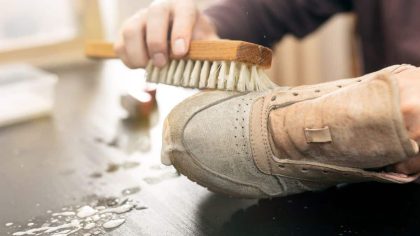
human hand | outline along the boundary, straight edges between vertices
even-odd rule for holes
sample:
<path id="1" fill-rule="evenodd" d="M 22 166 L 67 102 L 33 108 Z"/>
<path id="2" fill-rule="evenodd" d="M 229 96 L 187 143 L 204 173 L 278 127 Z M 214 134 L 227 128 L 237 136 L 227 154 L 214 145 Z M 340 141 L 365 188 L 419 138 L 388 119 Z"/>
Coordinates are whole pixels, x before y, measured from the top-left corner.
<path id="1" fill-rule="evenodd" d="M 405 124 L 409 134 L 410 138 L 414 140 L 420 145 L 420 67 L 413 67 L 413 68 L 405 70 L 395 75 L 398 80 L 400 92 L 400 100 L 401 110 Z M 420 154 L 418 154 L 415 157 L 408 159 L 393 166 L 394 170 L 399 173 L 410 175 L 420 173 Z"/>
<path id="2" fill-rule="evenodd" d="M 194 0 L 155 0 L 149 7 L 141 10 L 124 23 L 119 38 L 115 44 L 114 49 L 117 54 L 129 68 L 144 68 L 150 59 L 152 60 L 154 65 L 158 67 L 162 67 L 168 62 L 169 46 L 170 45 L 172 55 L 178 58 L 183 56 L 188 52 L 190 43 L 192 39 L 214 39 L 218 38 L 214 24 L 200 11 L 199 11 Z"/>

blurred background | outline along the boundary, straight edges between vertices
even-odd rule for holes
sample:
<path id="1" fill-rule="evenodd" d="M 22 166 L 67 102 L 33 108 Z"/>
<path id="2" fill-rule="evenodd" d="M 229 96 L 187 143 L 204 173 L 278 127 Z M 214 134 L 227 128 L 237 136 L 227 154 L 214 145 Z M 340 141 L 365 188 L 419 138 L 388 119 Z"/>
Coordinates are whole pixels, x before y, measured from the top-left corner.
<path id="1" fill-rule="evenodd" d="M 25 62 L 46 68 L 60 64 L 84 63 L 83 46 L 85 41 L 91 39 L 103 39 L 114 41 L 120 26 L 125 19 L 133 14 L 139 9 L 150 4 L 151 0 L 42 0 L 32 1 L 16 0 L 12 1 L 0 0 L 3 6 L 0 10 L 0 63 Z M 271 73 L 280 85 L 289 85 L 309 84 L 359 75 L 359 66 L 354 26 L 354 17 L 350 14 L 342 14 L 336 16 L 313 34 L 300 41 L 291 36 L 287 36 L 278 43 Z M 198 0 L 200 7 L 204 8 L 213 1 L 207 0 Z"/>

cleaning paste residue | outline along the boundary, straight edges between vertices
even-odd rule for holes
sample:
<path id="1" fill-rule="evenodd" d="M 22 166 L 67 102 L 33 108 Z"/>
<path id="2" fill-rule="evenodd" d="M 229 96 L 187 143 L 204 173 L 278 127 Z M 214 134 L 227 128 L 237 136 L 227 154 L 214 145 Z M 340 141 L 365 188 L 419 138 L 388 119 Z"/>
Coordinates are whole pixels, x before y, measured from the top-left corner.
<path id="1" fill-rule="evenodd" d="M 106 229 L 110 229 L 118 227 L 124 223 L 125 221 L 125 219 L 115 219 L 117 220 L 112 220 L 105 222 L 102 226 Z"/>
<path id="2" fill-rule="evenodd" d="M 126 222 L 124 214 L 136 209 L 146 209 L 146 208 L 131 200 L 126 199 L 124 200 L 115 199 L 115 201 L 110 204 L 100 205 L 100 201 L 94 206 L 87 205 L 80 207 L 74 207 L 62 208 L 66 211 L 52 213 L 54 212 L 49 211 L 50 219 L 42 224 L 30 223 L 26 226 L 34 226 L 32 227 L 12 233 L 13 236 L 40 235 L 57 236 L 74 236 L 79 235 L 84 236 L 103 235 L 108 231 L 117 228 Z M 14 227 L 14 224 L 11 222 L 6 224 L 6 226 L 15 229 L 22 227 Z"/>
<path id="3" fill-rule="evenodd" d="M 121 192 L 123 196 L 127 196 L 135 194 L 141 191 L 141 188 L 139 187 L 131 187 L 133 188 L 128 188 L 121 191 L 123 192 Z"/>

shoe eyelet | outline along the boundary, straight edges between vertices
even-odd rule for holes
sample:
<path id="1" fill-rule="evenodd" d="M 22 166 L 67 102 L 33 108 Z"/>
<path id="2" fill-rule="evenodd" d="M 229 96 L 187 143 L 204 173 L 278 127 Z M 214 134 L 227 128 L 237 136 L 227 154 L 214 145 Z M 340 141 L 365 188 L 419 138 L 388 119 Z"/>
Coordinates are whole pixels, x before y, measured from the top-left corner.
<path id="1" fill-rule="evenodd" d="M 282 169 L 286 168 L 285 167 L 284 165 L 279 164 L 278 167 Z"/>
<path id="2" fill-rule="evenodd" d="M 340 85 L 337 85 L 338 88 L 342 88 L 344 86 Z"/>
<path id="3" fill-rule="evenodd" d="M 308 169 L 306 168 L 301 168 L 301 171 L 304 172 L 308 172 Z"/>
<path id="4" fill-rule="evenodd" d="M 316 91 L 315 89 L 315 93 L 317 93 L 321 92 L 318 88 Z"/>
<path id="5" fill-rule="evenodd" d="M 276 96 L 273 96 L 271 99 L 271 101 L 275 101 L 276 100 Z"/>
<path id="6" fill-rule="evenodd" d="M 358 81 L 357 79 L 357 82 L 361 82 L 363 81 L 359 79 Z"/>
<path id="7" fill-rule="evenodd" d="M 294 91 L 293 96 L 298 96 L 299 94 L 295 92 Z"/>
<path id="8" fill-rule="evenodd" d="M 329 172 L 325 170 L 323 170 L 322 173 L 327 174 L 329 174 Z"/>

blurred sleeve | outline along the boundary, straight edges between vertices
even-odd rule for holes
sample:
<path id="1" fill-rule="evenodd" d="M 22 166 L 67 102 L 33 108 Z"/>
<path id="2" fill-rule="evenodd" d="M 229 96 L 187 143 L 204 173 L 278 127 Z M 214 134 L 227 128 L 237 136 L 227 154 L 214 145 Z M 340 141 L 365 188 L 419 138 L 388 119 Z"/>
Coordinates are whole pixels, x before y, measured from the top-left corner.
<path id="1" fill-rule="evenodd" d="M 260 44 L 269 47 L 281 39 L 284 35 L 289 33 L 301 38 L 312 32 L 333 15 L 340 12 L 347 12 L 353 9 L 352 0 L 221 0 L 206 10 L 205 14 L 209 16 L 215 24 L 218 31 L 219 36 L 223 38 L 237 40 L 243 40 Z"/>

